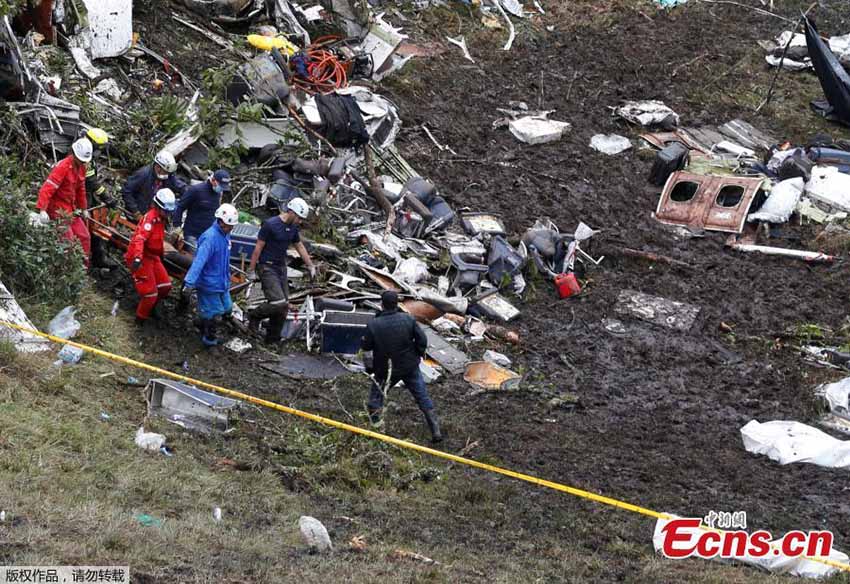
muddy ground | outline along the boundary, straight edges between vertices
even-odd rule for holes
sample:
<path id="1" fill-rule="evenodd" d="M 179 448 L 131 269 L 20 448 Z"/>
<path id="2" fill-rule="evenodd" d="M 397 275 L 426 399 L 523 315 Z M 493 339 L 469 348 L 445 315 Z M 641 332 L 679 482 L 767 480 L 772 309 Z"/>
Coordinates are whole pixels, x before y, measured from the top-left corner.
<path id="1" fill-rule="evenodd" d="M 784 22 L 735 6 L 693 2 L 671 13 L 657 12 L 650 3 L 593 2 L 555 6 L 534 26 L 524 26 L 511 53 L 499 51 L 505 32 L 477 33 L 461 22 L 477 64 L 468 63 L 451 45 L 443 55 L 417 61 L 383 90 L 399 105 L 405 126 L 398 145 L 415 169 L 436 183 L 454 206 L 502 213 L 511 232 L 518 234 L 545 215 L 567 231 L 581 221 L 603 230 L 592 251 L 607 258 L 600 267 L 588 270 L 589 283 L 580 298 L 562 301 L 546 283 L 536 283 L 515 326 L 525 341 L 515 352 L 500 345 L 528 375 L 526 391 L 469 396 L 472 388 L 455 378 L 430 387 L 449 437 L 443 448 L 456 453 L 470 441 L 481 441 L 471 456 L 663 511 L 700 516 L 711 510 L 746 510 L 750 527 L 783 530 L 832 528 L 838 549 L 850 550 L 850 520 L 845 473 L 801 464 L 784 467 L 744 452 L 738 429 L 751 419 L 816 421 L 812 388 L 831 374 L 805 366 L 788 331 L 802 323 L 816 323 L 837 330 L 846 323 L 848 266 L 810 266 L 790 260 L 741 255 L 724 249 L 721 234 L 681 240 L 652 219 L 658 192 L 645 181 L 652 159 L 633 151 L 610 158 L 587 147 L 592 134 L 614 132 L 634 137 L 637 131 L 611 116 L 609 108 L 624 99 L 662 99 L 682 116 L 685 125 L 720 124 L 738 116 L 783 138 L 802 140 L 824 126 L 804 105 L 819 96 L 816 80 L 780 76 L 775 104 L 758 117 L 752 112 L 770 77 L 755 41 L 773 37 L 784 29 Z M 171 328 L 147 333 L 145 348 L 154 362 L 175 370 L 188 358 L 191 375 L 335 417 L 343 414 L 324 386 L 292 382 L 259 370 L 255 364 L 268 355 L 236 356 L 224 350 L 202 351 L 187 321 L 176 321 Z M 522 525 L 489 525 L 487 538 L 470 536 L 469 545 L 518 547 L 511 534 L 532 532 L 541 540 L 556 538 L 570 513 L 595 513 L 595 508 L 531 486 L 513 484 L 511 501 L 522 510 Z M 695 304 L 703 310 L 692 332 L 678 333 L 625 318 L 626 334 L 613 336 L 602 325 L 624 288 Z M 554 110 L 573 126 L 562 141 L 532 148 L 490 125 L 511 99 Z M 400 394 L 387 432 L 424 441 L 419 415 L 408 396 Z M 836 34 L 850 31 L 850 9 L 845 2 L 824 2 L 818 10 L 822 32 Z M 692 270 L 618 257 L 618 246 L 656 251 L 691 264 Z M 628 542 L 650 547 L 651 522 L 618 535 Z M 573 411 L 549 407 L 550 396 L 564 392 L 579 398 L 581 406 Z M 601 521 L 583 535 L 589 549 L 610 537 Z M 460 156 L 438 152 L 420 129 L 423 124 Z M 418 22 L 423 30 L 442 22 L 456 34 L 454 21 L 439 12 Z M 440 537 L 466 541 L 447 516 Z M 793 18 L 804 2 L 786 2 L 780 12 Z M 605 570 L 610 578 L 625 578 L 629 573 L 613 564 Z M 401 529 L 421 536 L 423 527 L 414 521 Z M 826 126 L 836 138 L 850 135 L 837 126 Z M 734 326 L 734 336 L 719 330 L 721 321 Z M 507 482 L 484 476 L 485 485 Z"/>

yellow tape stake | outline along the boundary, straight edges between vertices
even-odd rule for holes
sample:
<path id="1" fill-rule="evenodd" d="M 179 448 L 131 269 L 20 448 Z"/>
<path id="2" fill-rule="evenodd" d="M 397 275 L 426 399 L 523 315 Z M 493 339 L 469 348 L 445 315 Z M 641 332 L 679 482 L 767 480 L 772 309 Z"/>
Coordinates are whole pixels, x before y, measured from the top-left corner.
<path id="1" fill-rule="evenodd" d="M 559 483 L 462 457 L 328 418 L 286 406 L 179 374 L 142 362 L 131 359 L 89 346 L 57 337 L 13 323 L 0 320 L 0 325 L 25 333 L 47 339 L 53 342 L 72 346 L 113 361 L 142 369 L 196 386 L 205 388 L 229 397 L 299 417 L 331 427 L 371 438 L 409 450 L 415 451 L 475 468 L 502 475 L 628 511 L 663 520 L 674 519 L 671 515 Z M 850 565 L 818 557 L 804 558 L 842 570 L 850 572 Z"/>

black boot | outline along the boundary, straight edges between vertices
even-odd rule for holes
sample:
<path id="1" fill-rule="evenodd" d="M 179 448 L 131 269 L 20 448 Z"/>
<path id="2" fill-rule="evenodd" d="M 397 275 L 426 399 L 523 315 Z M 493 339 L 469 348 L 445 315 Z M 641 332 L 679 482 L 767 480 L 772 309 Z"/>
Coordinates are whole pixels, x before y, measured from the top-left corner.
<path id="1" fill-rule="evenodd" d="M 215 321 L 211 319 L 204 319 L 202 322 L 202 335 L 201 340 L 205 347 L 213 347 L 219 345 L 220 341 L 216 337 L 216 328 Z"/>
<path id="2" fill-rule="evenodd" d="M 432 436 L 432 442 L 437 443 L 442 442 L 443 438 L 440 428 L 439 422 L 434 409 L 422 410 Z"/>

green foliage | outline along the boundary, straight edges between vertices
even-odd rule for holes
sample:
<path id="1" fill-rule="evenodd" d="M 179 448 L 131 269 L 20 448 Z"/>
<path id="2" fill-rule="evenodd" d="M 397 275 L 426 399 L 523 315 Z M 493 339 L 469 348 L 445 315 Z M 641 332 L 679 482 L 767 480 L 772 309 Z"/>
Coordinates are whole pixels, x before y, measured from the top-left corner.
<path id="1" fill-rule="evenodd" d="M 8 253 L 0 254 L 0 276 L 21 302 L 25 300 L 54 306 L 67 305 L 75 302 L 86 280 L 82 252 L 78 244 L 66 241 L 62 236 L 66 228 L 56 223 L 42 227 L 31 227 L 26 201 L 36 199 L 28 180 L 33 172 L 22 166 L 18 159 L 2 156 L 0 160 L 0 180 L 5 186 L 0 198 L 0 248 Z"/>
<path id="2" fill-rule="evenodd" d="M 133 124 L 142 127 L 151 126 L 157 131 L 167 136 L 171 136 L 183 130 L 187 123 L 186 114 L 188 103 L 175 96 L 168 95 L 151 99 L 148 103 L 149 108 L 142 110 L 134 110 L 131 114 Z"/>
<path id="3" fill-rule="evenodd" d="M 25 5 L 26 0 L 0 0 L 0 16 L 17 13 L 19 9 Z"/>

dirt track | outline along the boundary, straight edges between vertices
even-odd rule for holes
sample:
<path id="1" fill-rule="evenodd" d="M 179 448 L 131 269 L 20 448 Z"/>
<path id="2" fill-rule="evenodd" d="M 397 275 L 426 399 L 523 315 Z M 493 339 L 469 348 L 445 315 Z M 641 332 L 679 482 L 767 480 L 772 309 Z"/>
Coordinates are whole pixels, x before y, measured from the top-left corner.
<path id="1" fill-rule="evenodd" d="M 614 132 L 634 137 L 636 131 L 611 117 L 608 108 L 623 99 L 662 99 L 681 115 L 685 124 L 720 124 L 738 116 L 787 139 L 804 140 L 807 135 L 787 135 L 781 121 L 770 114 L 755 118 L 751 107 L 705 96 L 744 86 L 750 77 L 745 65 L 715 84 L 717 79 L 754 50 L 756 40 L 775 37 L 783 23 L 742 9 L 693 5 L 668 17 L 646 7 L 609 16 L 589 8 L 565 9 L 555 31 L 524 31 L 510 56 L 499 50 L 504 33 L 468 38 L 476 66 L 464 61 L 453 47 L 441 56 L 416 62 L 415 71 L 391 83 L 388 93 L 400 107 L 405 125 L 399 147 L 416 169 L 436 183 L 454 206 L 503 213 L 511 232 L 520 233 L 539 217 L 548 216 L 566 231 L 581 221 L 604 231 L 592 252 L 609 258 L 587 274 L 592 278 L 581 298 L 560 302 L 548 285 L 538 285 L 516 326 L 525 340 L 515 364 L 529 371 L 535 386 L 577 395 L 584 407 L 573 413 L 547 407 L 548 396 L 528 392 L 468 397 L 469 387 L 459 380 L 445 381 L 432 390 L 450 437 L 446 448 L 459 451 L 468 437 L 482 441 L 474 456 L 495 458 L 506 466 L 673 513 L 702 515 L 710 510 L 747 510 L 749 525 L 779 532 L 792 529 L 832 528 L 838 549 L 850 549 L 850 506 L 845 505 L 846 474 L 806 465 L 782 466 L 744 452 L 738 429 L 751 419 L 815 421 L 811 391 L 824 374 L 803 364 L 791 341 L 770 342 L 798 323 L 815 322 L 838 330 L 846 317 L 848 271 L 846 267 L 810 267 L 795 261 L 738 255 L 724 249 L 722 235 L 680 241 L 651 218 L 658 194 L 644 182 L 652 161 L 633 152 L 608 158 L 587 147 L 592 134 Z M 614 336 L 599 321 L 612 316 L 616 296 L 625 288 L 700 305 L 703 311 L 693 331 L 684 335 L 625 318 L 626 335 Z M 553 117 L 573 123 L 563 141 L 539 147 L 522 146 L 505 130 L 492 130 L 491 123 L 509 100 L 524 100 L 536 108 L 542 92 L 542 107 L 558 111 Z M 253 372 L 229 353 L 194 354 L 191 374 L 275 393 L 275 378 Z M 617 257 L 619 245 L 665 253 L 695 266 L 688 270 Z M 315 388 L 277 394 L 300 407 L 335 413 Z M 418 127 L 425 123 L 440 142 L 450 145 L 467 162 L 444 159 Z M 821 30 L 846 32 L 850 8 L 843 15 L 825 11 Z M 523 503 L 542 512 L 562 501 L 553 494 Z M 401 395 L 399 420 L 420 421 L 411 401 Z M 170 368 L 184 357 L 167 350 L 157 360 Z M 721 321 L 736 326 L 737 344 L 718 329 Z M 632 533 L 632 541 L 647 546 L 649 533 Z M 538 526 L 539 517 L 529 516 L 527 529 Z M 801 108 L 802 126 L 813 114 Z M 508 162 L 522 171 L 492 163 Z M 835 126 L 832 135 L 848 137 Z M 757 79 L 770 79 L 761 68 Z"/>

